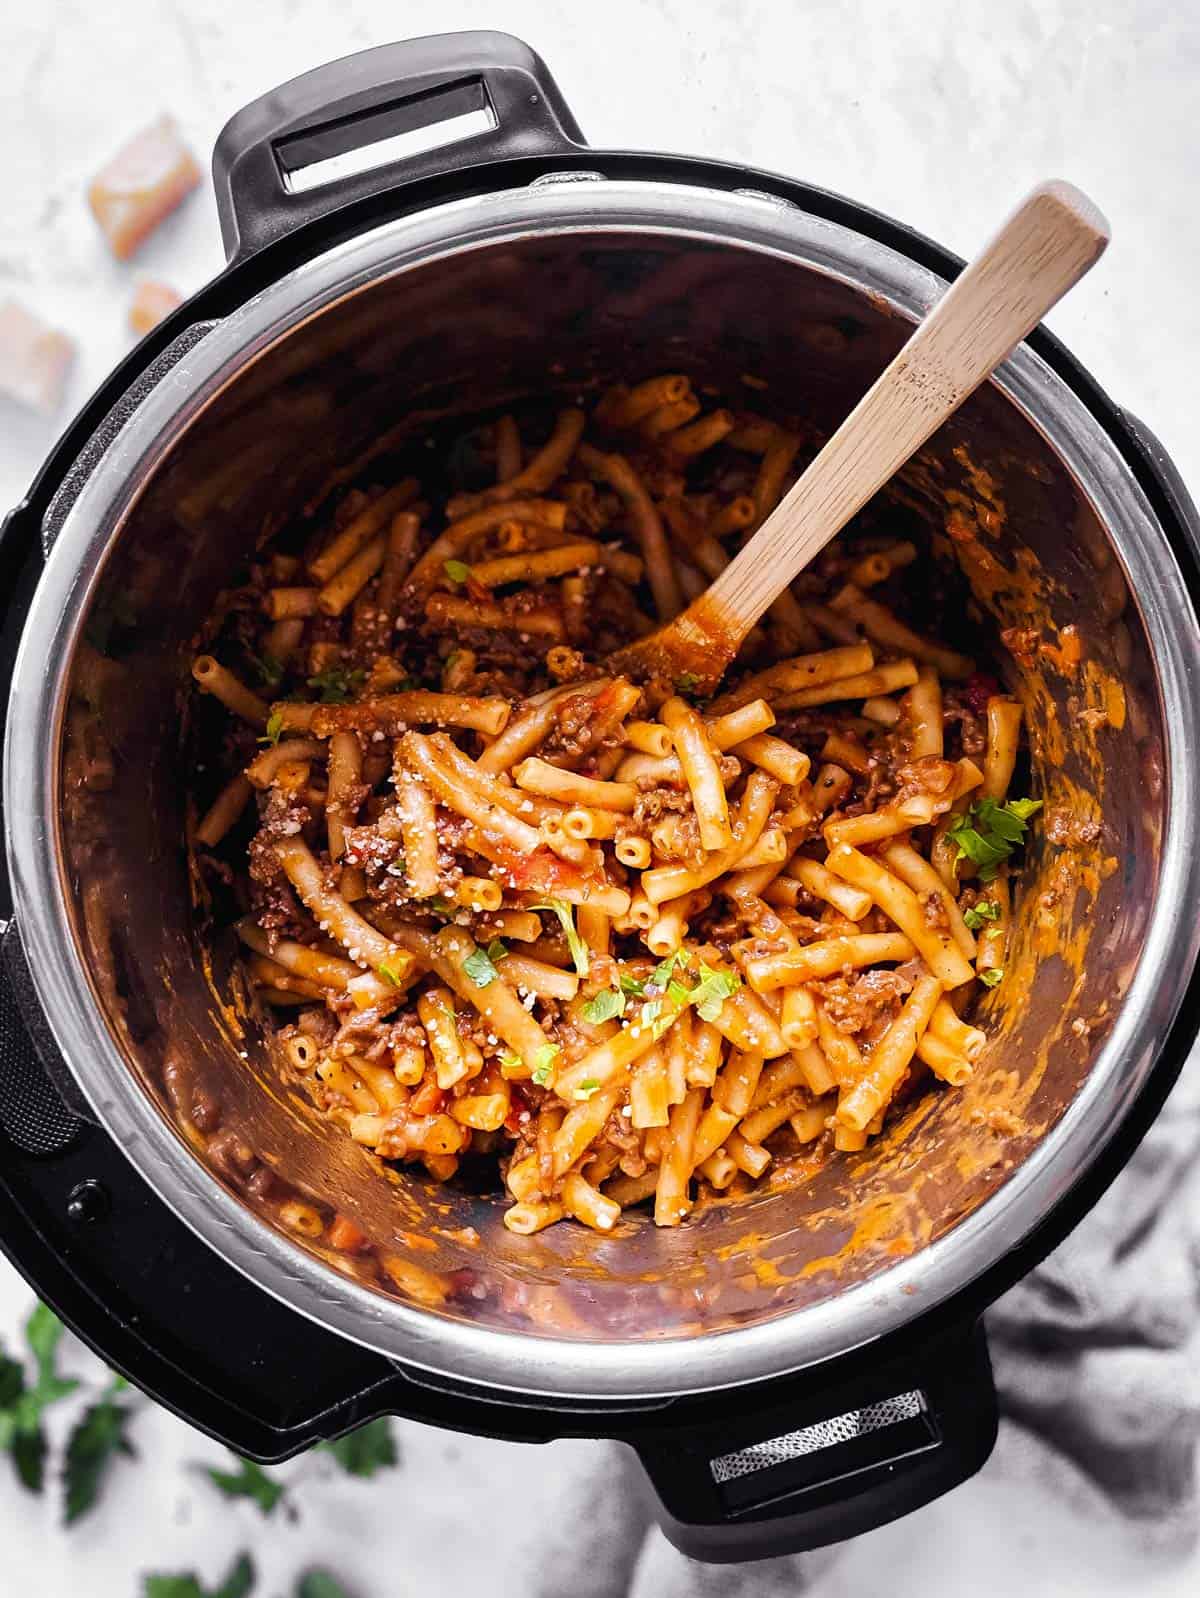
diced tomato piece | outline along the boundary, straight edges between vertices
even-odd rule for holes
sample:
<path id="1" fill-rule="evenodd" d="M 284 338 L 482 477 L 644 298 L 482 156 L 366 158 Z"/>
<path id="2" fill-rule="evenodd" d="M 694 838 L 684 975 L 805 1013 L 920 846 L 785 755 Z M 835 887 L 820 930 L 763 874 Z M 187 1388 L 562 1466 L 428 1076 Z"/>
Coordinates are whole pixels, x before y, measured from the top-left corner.
<path id="1" fill-rule="evenodd" d="M 410 1108 L 414 1115 L 424 1116 L 438 1114 L 442 1109 L 446 1100 L 446 1093 L 432 1080 L 426 1080 L 415 1091 L 410 1102 Z"/>
<path id="2" fill-rule="evenodd" d="M 505 1130 L 514 1136 L 518 1135 L 528 1123 L 531 1107 L 529 1102 L 516 1083 L 511 1083 L 510 1088 L 510 1106 L 508 1115 L 504 1123 Z M 523 1122 L 522 1117 L 526 1118 Z"/>
<path id="3" fill-rule="evenodd" d="M 367 1246 L 369 1239 L 355 1223 L 343 1214 L 338 1213 L 330 1227 L 329 1240 L 334 1247 L 346 1251 L 357 1252 Z"/>
<path id="4" fill-rule="evenodd" d="M 129 140 L 88 186 L 88 202 L 116 257 L 127 260 L 148 236 L 201 181 L 200 167 L 182 140 L 174 120 L 164 115 Z"/>

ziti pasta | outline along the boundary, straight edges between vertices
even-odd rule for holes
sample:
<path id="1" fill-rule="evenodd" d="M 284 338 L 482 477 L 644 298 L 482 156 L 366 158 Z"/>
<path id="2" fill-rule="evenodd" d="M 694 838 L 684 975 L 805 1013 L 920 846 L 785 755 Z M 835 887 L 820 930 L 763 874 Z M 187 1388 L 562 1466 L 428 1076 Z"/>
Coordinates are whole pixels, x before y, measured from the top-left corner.
<path id="1" fill-rule="evenodd" d="M 753 636 L 712 701 L 698 701 L 693 680 L 628 682 L 605 665 L 619 646 L 670 616 L 727 561 L 792 481 L 816 443 L 804 431 L 726 409 L 682 374 L 665 373 L 536 416 L 514 410 L 445 443 L 370 458 L 370 480 L 280 533 L 221 611 L 192 664 L 198 725 L 215 736 L 191 841 L 215 894 L 229 899 L 247 980 L 272 1018 L 284 1069 L 342 1132 L 380 1157 L 450 1181 L 467 1162 L 490 1162 L 518 1235 L 569 1219 L 607 1233 L 631 1206 L 675 1227 L 701 1203 L 863 1148 L 913 1090 L 952 1091 L 972 1076 L 987 1034 L 963 1015 L 979 992 L 1003 981 L 1014 860 L 1040 804 L 1011 791 L 1021 769 L 1021 706 L 948 639 L 928 598 L 943 579 L 890 513 L 876 512 L 826 549 Z"/>

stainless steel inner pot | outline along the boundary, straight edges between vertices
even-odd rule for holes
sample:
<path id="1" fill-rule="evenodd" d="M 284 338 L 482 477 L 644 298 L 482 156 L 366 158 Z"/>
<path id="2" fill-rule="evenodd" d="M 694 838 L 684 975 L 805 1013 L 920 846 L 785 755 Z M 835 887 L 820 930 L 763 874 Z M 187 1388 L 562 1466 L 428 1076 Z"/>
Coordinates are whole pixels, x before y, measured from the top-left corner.
<path id="1" fill-rule="evenodd" d="M 674 1233 L 633 1218 L 607 1239 L 564 1225 L 527 1240 L 504 1232 L 496 1198 L 391 1174 L 322 1123 L 278 1073 L 255 1023 L 231 1005 L 228 940 L 203 940 L 183 846 L 186 798 L 211 792 L 182 756 L 189 642 L 263 530 L 293 514 L 323 475 L 382 431 L 409 422 L 416 448 L 433 418 L 666 369 L 684 369 L 767 412 L 801 409 L 826 427 L 840 419 L 945 284 L 881 244 L 774 200 L 680 185 L 591 179 L 586 175 L 444 204 L 337 245 L 183 340 L 82 484 L 68 480 L 45 521 L 50 556 L 30 614 L 13 683 L 5 796 L 19 928 L 56 1043 L 102 1122 L 163 1198 L 220 1254 L 290 1306 L 339 1333 L 432 1372 L 530 1394 L 633 1398 L 713 1390 L 804 1367 L 889 1332 L 953 1294 L 1021 1241 L 1103 1148 L 1143 1084 L 1198 954 L 1197 623 L 1168 542 L 1121 456 L 1087 409 L 1032 351 L 1022 348 L 889 489 L 899 514 L 922 521 L 940 558 L 964 557 L 986 627 L 1032 626 L 1051 648 L 1012 678 L 1032 726 L 1034 789 L 1063 824 L 1040 826 L 1024 880 L 1009 974 L 979 1012 L 993 1040 L 968 1090 L 925 1095 L 875 1153 L 841 1158 L 805 1183 L 714 1206 Z M 359 1220 L 391 1267 L 354 1263 L 283 1233 L 246 1183 L 256 1164 Z M 87 786 L 96 722 L 115 753 L 110 785 Z M 199 1090 L 219 1102 L 223 1127 L 214 1140 L 191 1117 Z"/>

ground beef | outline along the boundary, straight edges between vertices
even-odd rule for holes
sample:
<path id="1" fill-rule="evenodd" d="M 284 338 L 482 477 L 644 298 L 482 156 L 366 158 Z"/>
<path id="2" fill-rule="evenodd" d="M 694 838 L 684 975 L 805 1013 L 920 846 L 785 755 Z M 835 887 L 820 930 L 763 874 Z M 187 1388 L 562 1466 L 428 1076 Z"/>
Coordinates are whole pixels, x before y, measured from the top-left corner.
<path id="1" fill-rule="evenodd" d="M 879 969 L 866 972 L 854 979 L 837 977 L 812 985 L 817 989 L 823 1007 L 836 1028 L 850 1034 L 866 1032 L 885 1016 L 889 1022 L 912 987 L 912 980 L 896 970 Z"/>
<path id="2" fill-rule="evenodd" d="M 924 793 L 939 797 L 946 794 L 956 780 L 958 773 L 954 763 L 937 756 L 927 756 L 900 766 L 896 772 L 897 794 L 903 798 Z"/>
<path id="3" fill-rule="evenodd" d="M 923 918 L 926 925 L 935 930 L 943 933 L 949 930 L 949 922 L 945 903 L 940 893 L 930 891 L 919 895 Z"/>
<path id="4" fill-rule="evenodd" d="M 943 726 L 948 729 L 957 725 L 959 745 L 964 756 L 974 758 L 983 754 L 986 747 L 986 719 L 964 705 L 947 700 L 943 709 Z"/>
<path id="5" fill-rule="evenodd" d="M 279 873 L 275 880 L 265 883 L 252 876 L 250 887 L 251 911 L 255 921 L 267 936 L 269 947 L 273 950 L 281 937 L 306 943 L 311 937 L 312 922 L 302 910 L 285 878 Z"/>
<path id="6" fill-rule="evenodd" d="M 647 834 L 653 824 L 667 814 L 691 814 L 691 801 L 689 792 L 659 786 L 639 791 L 632 814 L 635 829 Z"/>

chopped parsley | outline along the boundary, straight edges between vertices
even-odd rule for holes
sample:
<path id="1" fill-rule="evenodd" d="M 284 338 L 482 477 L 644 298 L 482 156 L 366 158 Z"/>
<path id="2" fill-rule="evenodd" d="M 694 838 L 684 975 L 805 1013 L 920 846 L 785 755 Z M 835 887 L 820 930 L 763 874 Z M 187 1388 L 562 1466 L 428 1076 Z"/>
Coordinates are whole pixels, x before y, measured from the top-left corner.
<path id="1" fill-rule="evenodd" d="M 606 988 L 598 992 L 583 1005 L 582 1012 L 583 1019 L 590 1024 L 597 1025 L 623 1015 L 626 1005 L 626 994 L 618 989 Z"/>
<path id="2" fill-rule="evenodd" d="M 587 1100 L 599 1090 L 601 1084 L 597 1079 L 589 1078 L 580 1082 L 574 1092 L 574 1097 L 578 1100 Z"/>
<path id="3" fill-rule="evenodd" d="M 969 859 L 977 866 L 980 880 L 986 882 L 994 879 L 1001 865 L 1023 843 L 1029 820 L 1042 808 L 1042 800 L 1018 799 L 999 804 L 987 797 L 974 804 L 950 826 L 947 836 L 958 846 L 956 860 Z"/>
<path id="4" fill-rule="evenodd" d="M 403 977 L 391 962 L 385 960 L 376 968 L 378 974 L 394 987 L 400 988 L 403 984 Z"/>
<path id="5" fill-rule="evenodd" d="M 275 710 L 269 715 L 266 725 L 265 733 L 258 738 L 259 743 L 273 747 L 279 744 L 283 731 L 283 720 L 281 712 Z"/>
<path id="6" fill-rule="evenodd" d="M 653 1027 L 660 1017 L 663 1008 L 661 999 L 653 999 L 643 1005 L 638 1018 L 638 1024 L 642 1027 Z"/>
<path id="7" fill-rule="evenodd" d="M 700 678 L 696 673 L 688 671 L 681 674 L 675 679 L 675 688 L 682 693 L 692 692 L 700 685 Z"/>
<path id="8" fill-rule="evenodd" d="M 426 902 L 429 908 L 435 912 L 444 916 L 451 915 L 456 907 L 448 899 L 441 895 L 435 895 Z"/>
<path id="9" fill-rule="evenodd" d="M 697 1013 L 703 1020 L 711 1022 L 717 1019 L 725 1002 L 736 993 L 741 984 L 741 979 L 735 972 L 715 970 L 702 962 L 700 966 L 700 979 L 690 996 Z"/>
<path id="10" fill-rule="evenodd" d="M 622 971 L 619 975 L 619 983 L 622 994 L 639 997 L 644 994 L 646 984 L 631 973 Z"/>
<path id="11" fill-rule="evenodd" d="M 507 953 L 506 947 L 498 940 L 493 940 L 486 950 L 477 947 L 463 960 L 463 970 L 477 988 L 485 988 L 498 979 L 499 975 L 495 961 L 503 958 Z"/>
<path id="12" fill-rule="evenodd" d="M 269 654 L 258 655 L 248 651 L 248 658 L 263 685 L 268 688 L 276 688 L 282 679 L 284 674 L 284 664 Z"/>
<path id="13" fill-rule="evenodd" d="M 993 988 L 999 984 L 1003 978 L 1004 972 L 1003 967 L 994 967 L 977 973 L 980 981 L 988 988 Z"/>
<path id="14" fill-rule="evenodd" d="M 443 562 L 443 568 L 446 575 L 451 581 L 457 584 L 465 584 L 470 576 L 470 568 L 463 560 L 449 559 Z"/>
<path id="15" fill-rule="evenodd" d="M 1000 916 L 1001 910 L 998 902 L 983 900 L 968 908 L 963 914 L 964 923 L 972 931 L 978 931 L 988 922 L 996 921 Z"/>
<path id="16" fill-rule="evenodd" d="M 322 703 L 329 704 L 345 703 L 350 700 L 364 682 L 366 674 L 364 669 L 334 666 L 308 678 L 308 686 L 318 692 Z"/>
<path id="17" fill-rule="evenodd" d="M 550 1081 L 555 1060 L 561 1051 L 559 1045 L 548 1043 L 539 1046 L 535 1052 L 532 1079 L 534 1083 L 540 1086 L 547 1086 Z"/>
<path id="18" fill-rule="evenodd" d="M 652 987 L 661 992 L 667 991 L 677 969 L 687 961 L 687 953 L 680 948 L 664 958 L 656 967 L 645 984 L 646 989 Z"/>
<path id="19" fill-rule="evenodd" d="M 534 904 L 530 907 L 535 910 L 548 910 L 555 914 L 562 927 L 576 972 L 582 977 L 587 976 L 590 968 L 589 954 L 586 943 L 575 928 L 571 906 L 561 899 L 552 898 Z"/>
<path id="20" fill-rule="evenodd" d="M 503 1070 L 512 1071 L 520 1068 L 523 1063 L 519 1054 L 511 1048 L 505 1048 L 498 1056 L 499 1062 Z"/>

